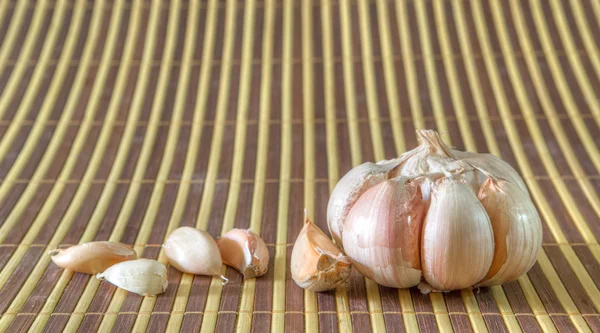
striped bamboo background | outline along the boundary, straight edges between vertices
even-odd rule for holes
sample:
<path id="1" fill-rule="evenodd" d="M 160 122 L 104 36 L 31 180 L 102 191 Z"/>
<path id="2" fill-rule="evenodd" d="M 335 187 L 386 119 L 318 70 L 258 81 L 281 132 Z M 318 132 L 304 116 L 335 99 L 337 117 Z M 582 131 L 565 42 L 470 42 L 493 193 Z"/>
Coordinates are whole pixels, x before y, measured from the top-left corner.
<path id="1" fill-rule="evenodd" d="M 513 332 L 600 331 L 600 0 L 311 0 L 298 1 L 246 0 L 172 1 L 0 0 L 0 331 L 115 331 L 288 332 L 475 331 Z M 326 230 L 325 211 L 329 193 L 339 177 L 358 163 L 396 156 L 416 145 L 414 129 L 437 128 L 448 142 L 461 149 L 501 155 L 521 172 L 544 221 L 544 248 L 535 267 L 518 281 L 492 288 L 422 295 L 416 290 L 399 290 L 381 287 L 353 272 L 349 283 L 334 292 L 313 294 L 295 286 L 288 270 L 291 247 L 302 225 L 304 206 L 317 224 Z M 156 299 L 131 294 L 88 276 L 58 269 L 45 254 L 48 249 L 94 240 L 111 240 L 134 244 L 139 255 L 167 262 L 160 248 L 166 234 L 180 225 L 194 225 L 216 236 L 232 228 L 252 228 L 268 242 L 272 260 L 267 276 L 243 281 L 232 268 L 223 271 L 231 282 L 223 288 L 218 278 L 184 275 L 169 268 L 169 288 Z"/>

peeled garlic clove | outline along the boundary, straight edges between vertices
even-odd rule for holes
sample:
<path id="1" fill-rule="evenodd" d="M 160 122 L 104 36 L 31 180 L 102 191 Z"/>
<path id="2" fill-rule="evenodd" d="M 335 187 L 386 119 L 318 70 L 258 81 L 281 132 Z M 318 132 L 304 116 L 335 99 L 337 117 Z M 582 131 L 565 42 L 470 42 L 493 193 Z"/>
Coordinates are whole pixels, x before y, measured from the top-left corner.
<path id="1" fill-rule="evenodd" d="M 269 258 L 269 253 L 266 245 L 262 239 L 256 234 L 250 230 L 237 229 L 233 229 L 220 237 L 216 242 L 220 251 L 222 259 L 225 264 L 235 268 L 247 278 L 257 277 L 265 274 L 268 268 Z"/>
<path id="2" fill-rule="evenodd" d="M 529 199 L 530 195 L 525 183 L 516 170 L 506 162 L 496 156 L 489 154 L 482 154 L 452 150 L 452 153 L 455 157 L 479 170 L 483 171 L 487 175 L 493 175 L 497 179 L 504 179 L 519 186 L 519 187 L 527 196 Z M 479 177 L 479 184 L 481 184 L 487 180 L 487 176 L 485 177 Z"/>
<path id="3" fill-rule="evenodd" d="M 472 286 L 481 280 L 489 270 L 493 259 L 494 247 L 494 239 L 493 232 L 489 217 L 470 186 L 450 179 L 441 179 L 433 191 L 431 203 L 423 225 L 422 238 L 421 262 L 424 278 L 433 290 L 446 291 L 460 289 Z"/>
<path id="4" fill-rule="evenodd" d="M 166 255 L 170 264 L 179 270 L 185 273 L 201 275 L 221 275 L 222 261 L 218 246 L 212 236 L 206 232 L 190 227 L 180 227 L 171 233 L 163 246 Z"/>
<path id="5" fill-rule="evenodd" d="M 377 163 L 364 163 L 352 169 L 341 178 L 332 192 L 328 203 L 327 212 L 327 216 L 328 226 L 333 239 L 340 247 L 342 243 L 343 224 L 350 210 L 356 201 L 366 190 L 387 179 L 391 170 L 400 164 L 406 158 L 402 158 L 386 161 L 388 160 L 381 161 Z"/>
<path id="6" fill-rule="evenodd" d="M 315 225 L 305 216 L 305 224 L 297 238 L 292 251 L 291 266 L 292 279 L 302 288 L 317 292 L 335 289 L 339 285 L 346 281 L 350 274 L 351 266 L 349 260 L 331 240 Z"/>
<path id="7" fill-rule="evenodd" d="M 395 178 L 378 184 L 367 191 L 360 197 L 351 210 L 345 222 L 343 238 L 346 254 L 356 269 L 365 276 L 384 286 L 398 288 L 408 288 L 419 284 L 422 274 L 421 269 L 419 240 L 422 223 L 425 212 L 425 204 L 422 199 L 419 185 L 412 182 L 407 182 L 407 178 Z"/>
<path id="8" fill-rule="evenodd" d="M 125 261 L 137 259 L 137 255 L 131 246 L 116 242 L 102 241 L 86 243 L 70 247 L 66 249 L 57 249 L 49 251 L 52 261 L 59 267 L 77 272 L 89 274 L 94 274 L 102 272 L 112 265 Z"/>
<path id="9" fill-rule="evenodd" d="M 479 199 L 489 215 L 493 229 L 495 241 L 494 258 L 490 269 L 483 280 L 478 284 L 485 286 L 496 285 L 514 280 L 527 272 L 535 263 L 542 246 L 542 227 L 540 218 L 535 207 L 529 198 L 518 185 L 502 180 L 497 181 L 489 178 L 481 187 L 478 195 Z"/>
<path id="10" fill-rule="evenodd" d="M 122 289 L 144 296 L 152 296 L 160 294 L 164 292 L 168 286 L 167 273 L 167 269 L 165 265 L 155 260 L 141 258 L 134 260 L 122 262 L 110 267 L 102 273 L 95 275 L 99 279 L 104 279 Z"/>

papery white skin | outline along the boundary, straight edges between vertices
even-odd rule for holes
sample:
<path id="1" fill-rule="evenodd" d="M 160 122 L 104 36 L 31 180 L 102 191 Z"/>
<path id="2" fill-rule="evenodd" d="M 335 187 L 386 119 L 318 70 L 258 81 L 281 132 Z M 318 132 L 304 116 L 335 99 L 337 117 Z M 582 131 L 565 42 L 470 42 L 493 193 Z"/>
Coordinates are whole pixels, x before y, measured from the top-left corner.
<path id="1" fill-rule="evenodd" d="M 380 284 L 389 287 L 406 288 L 418 285 L 422 275 L 421 270 L 419 241 L 422 221 L 425 214 L 425 204 L 422 199 L 419 185 L 415 183 L 407 183 L 407 178 L 394 178 L 380 183 L 365 192 L 355 203 L 346 220 L 344 227 L 343 241 L 345 245 L 345 251 L 355 268 L 362 274 Z"/>
<path id="2" fill-rule="evenodd" d="M 185 273 L 201 275 L 221 275 L 222 261 L 219 249 L 215 241 L 211 235 L 204 231 L 189 227 L 180 227 L 171 233 L 163 246 L 166 255 L 170 264 L 179 270 Z"/>
<path id="3" fill-rule="evenodd" d="M 350 275 L 351 267 L 350 261 L 332 241 L 315 225 L 305 215 L 305 225 L 298 236 L 292 249 L 291 266 L 292 277 L 296 284 L 302 288 L 316 292 L 320 292 L 334 289 L 346 281 Z"/>
<path id="4" fill-rule="evenodd" d="M 167 269 L 165 265 L 155 260 L 141 258 L 141 259 L 132 260 L 119 263 L 110 267 L 102 273 L 95 275 L 99 279 L 104 279 L 122 289 L 144 296 L 154 296 L 163 293 L 166 289 L 168 285 L 167 274 Z"/>
<path id="5" fill-rule="evenodd" d="M 72 246 L 66 249 L 57 249 L 49 251 L 52 261 L 59 267 L 77 272 L 89 274 L 96 274 L 105 270 L 109 267 L 120 262 L 136 259 L 138 255 L 131 246 L 117 242 L 101 241 L 90 242 Z"/>
<path id="6" fill-rule="evenodd" d="M 534 205 L 518 185 L 502 180 L 496 181 L 489 177 L 479 191 L 478 197 L 490 218 L 494 233 L 495 242 L 494 259 L 490 269 L 479 285 L 487 286 L 500 284 L 514 280 L 527 272 L 535 263 L 542 245 L 542 237 L 543 239 L 541 220 Z"/>
<path id="7" fill-rule="evenodd" d="M 422 236 L 421 264 L 425 280 L 433 290 L 446 291 L 470 287 L 481 281 L 488 271 L 492 263 L 494 250 L 494 241 L 492 228 L 488 215 L 469 185 L 449 179 L 442 179 L 436 186 L 433 192 L 431 203 L 424 222 Z"/>
<path id="8" fill-rule="evenodd" d="M 401 163 L 403 159 L 384 160 L 374 163 L 369 162 L 359 165 L 351 170 L 342 177 L 333 190 L 328 203 L 327 212 L 327 216 L 328 226 L 333 239 L 340 247 L 342 244 L 343 224 L 350 210 L 356 201 L 365 191 L 388 178 L 388 174 L 392 171 L 392 169 Z"/>
<path id="9" fill-rule="evenodd" d="M 269 258 L 269 253 L 265 242 L 256 234 L 250 230 L 238 229 L 232 229 L 217 240 L 217 244 L 219 248 L 223 262 L 228 265 L 235 268 L 247 278 L 256 277 L 265 274 L 268 268 Z"/>

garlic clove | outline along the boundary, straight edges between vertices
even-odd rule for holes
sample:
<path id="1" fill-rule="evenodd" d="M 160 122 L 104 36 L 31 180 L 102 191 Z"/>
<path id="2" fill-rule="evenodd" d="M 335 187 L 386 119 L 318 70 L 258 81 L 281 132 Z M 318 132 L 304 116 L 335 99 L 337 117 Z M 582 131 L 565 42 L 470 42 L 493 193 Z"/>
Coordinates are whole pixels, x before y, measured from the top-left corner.
<path id="1" fill-rule="evenodd" d="M 104 279 L 122 289 L 144 296 L 154 296 L 163 293 L 166 289 L 168 285 L 167 274 L 167 269 L 165 265 L 155 260 L 141 258 L 141 259 L 132 260 L 119 263 L 110 267 L 103 272 L 96 275 L 97 279 Z"/>
<path id="2" fill-rule="evenodd" d="M 542 229 L 541 220 L 534 205 L 529 198 L 518 185 L 502 180 L 496 181 L 490 177 L 482 186 L 479 192 L 478 197 L 490 217 L 495 239 L 494 259 L 490 268 L 486 275 L 479 285 L 486 286 L 496 285 L 514 280 L 527 272 L 535 263 L 542 246 Z"/>
<path id="3" fill-rule="evenodd" d="M 497 179 L 504 179 L 519 186 L 520 189 L 530 198 L 529 192 L 525 183 L 516 170 L 509 164 L 503 160 L 491 154 L 481 154 L 470 152 L 465 152 L 456 150 L 452 150 L 452 153 L 455 157 L 477 169 L 482 171 L 485 175 L 484 177 L 479 177 L 478 180 L 480 185 L 487 180 L 487 176 L 492 175 Z"/>
<path id="4" fill-rule="evenodd" d="M 293 280 L 302 288 L 317 292 L 325 291 L 334 289 L 346 281 L 350 274 L 351 268 L 350 261 L 332 241 L 315 225 L 305 215 L 305 224 L 297 238 L 292 251 L 291 264 L 291 271 Z"/>
<path id="5" fill-rule="evenodd" d="M 490 267 L 493 259 L 494 247 L 494 237 L 489 217 L 470 186 L 461 182 L 446 178 L 439 180 L 433 192 L 430 206 L 424 221 L 421 246 L 421 261 L 422 269 L 425 280 L 433 290 L 446 291 L 460 289 L 472 286 L 483 279 Z M 420 289 L 426 292 L 426 287 Z"/>
<path id="6" fill-rule="evenodd" d="M 91 242 L 73 246 L 66 249 L 57 249 L 49 251 L 52 261 L 59 267 L 77 272 L 89 274 L 96 274 L 105 270 L 115 264 L 125 261 L 137 259 L 137 255 L 131 246 L 117 242 L 101 241 Z"/>
<path id="7" fill-rule="evenodd" d="M 344 222 L 350 210 L 356 201 L 365 191 L 388 178 L 388 174 L 396 167 L 407 157 L 403 155 L 399 159 L 386 160 L 375 163 L 364 163 L 355 167 L 343 176 L 332 191 L 328 204 L 327 211 L 327 216 L 328 226 L 333 239 L 339 246 L 342 246 L 342 235 Z"/>
<path id="8" fill-rule="evenodd" d="M 269 253 L 265 242 L 256 234 L 250 230 L 236 229 L 232 229 L 221 237 L 216 242 L 220 251 L 222 259 L 225 264 L 235 268 L 247 278 L 257 277 L 265 274 L 268 268 L 269 258 Z"/>
<path id="9" fill-rule="evenodd" d="M 343 238 L 346 254 L 356 269 L 365 276 L 384 286 L 398 288 L 407 288 L 418 285 L 422 277 L 419 240 L 423 218 L 425 214 L 425 204 L 421 196 L 421 191 L 419 185 L 413 182 L 408 182 L 408 178 L 395 178 L 380 183 L 368 190 L 360 197 L 351 210 L 345 222 Z"/>
<path id="10" fill-rule="evenodd" d="M 218 246 L 212 236 L 206 232 L 190 227 L 180 227 L 171 233 L 163 246 L 166 255 L 170 264 L 179 270 L 185 273 L 201 275 L 212 275 L 221 276 L 222 261 Z"/>

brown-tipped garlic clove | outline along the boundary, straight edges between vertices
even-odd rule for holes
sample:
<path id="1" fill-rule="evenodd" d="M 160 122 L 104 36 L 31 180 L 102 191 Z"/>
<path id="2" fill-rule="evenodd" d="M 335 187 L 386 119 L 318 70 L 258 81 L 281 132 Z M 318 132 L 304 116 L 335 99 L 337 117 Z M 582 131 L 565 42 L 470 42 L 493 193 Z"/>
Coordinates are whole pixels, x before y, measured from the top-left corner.
<path id="1" fill-rule="evenodd" d="M 206 232 L 190 227 L 180 227 L 171 233 L 163 246 L 166 255 L 170 264 L 179 270 L 185 273 L 201 275 L 211 275 L 218 276 L 221 274 L 222 262 L 220 251 L 215 241 L 211 235 Z"/>
<path id="2" fill-rule="evenodd" d="M 266 245 L 262 239 L 256 234 L 250 230 L 236 229 L 232 229 L 217 240 L 216 242 L 219 248 L 223 262 L 228 265 L 234 268 L 243 274 L 244 278 L 250 278 L 260 276 L 267 272 L 269 260 L 269 253 Z"/>
<path id="3" fill-rule="evenodd" d="M 486 275 L 479 285 L 486 286 L 497 285 L 514 280 L 527 272 L 535 263 L 542 246 L 542 227 L 540 218 L 535 207 L 529 198 L 518 185 L 502 180 L 496 181 L 490 178 L 482 185 L 478 197 L 490 218 L 494 233 L 495 242 L 494 257 L 491 267 Z"/>
<path id="4" fill-rule="evenodd" d="M 334 289 L 346 281 L 350 274 L 351 268 L 350 261 L 332 241 L 315 225 L 305 216 L 305 224 L 297 238 L 292 251 L 291 266 L 292 279 L 302 288 L 317 292 L 325 291 Z"/>
<path id="5" fill-rule="evenodd" d="M 423 218 L 425 214 L 425 204 L 422 199 L 419 184 L 408 182 L 406 178 L 395 178 L 383 182 L 366 191 L 357 201 L 350 212 L 344 226 L 343 240 L 346 254 L 356 269 L 365 276 L 384 286 L 398 288 L 408 288 L 418 285 L 422 276 L 421 268 L 419 239 Z"/>
<path id="6" fill-rule="evenodd" d="M 365 191 L 388 178 L 388 174 L 405 159 L 402 157 L 398 159 L 381 161 L 377 163 L 364 163 L 355 167 L 343 176 L 332 191 L 328 204 L 327 211 L 327 216 L 328 226 L 333 239 L 339 246 L 342 246 L 342 238 L 344 222 L 350 210 L 356 201 Z"/>
<path id="7" fill-rule="evenodd" d="M 137 255 L 131 246 L 116 242 L 100 241 L 81 244 L 64 249 L 57 249 L 49 251 L 52 261 L 59 267 L 77 272 L 89 274 L 96 274 L 102 272 L 111 266 L 121 262 L 136 259 Z"/>
<path id="8" fill-rule="evenodd" d="M 103 272 L 96 275 L 97 279 L 103 279 L 125 290 L 144 296 L 154 296 L 163 293 L 166 289 L 168 285 L 167 273 L 167 269 L 165 265 L 155 260 L 141 258 L 134 260 L 122 262 L 110 267 Z"/>
<path id="9" fill-rule="evenodd" d="M 470 186 L 454 180 L 442 179 L 437 185 L 433 192 L 430 206 L 423 225 L 421 248 L 421 262 L 424 278 L 433 290 L 446 291 L 460 289 L 472 286 L 483 279 L 490 267 L 493 259 L 494 247 L 494 237 L 489 217 Z"/>

